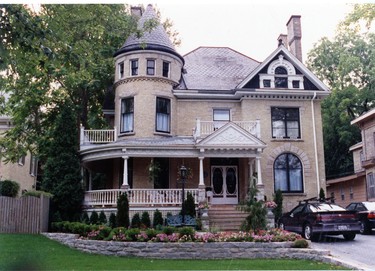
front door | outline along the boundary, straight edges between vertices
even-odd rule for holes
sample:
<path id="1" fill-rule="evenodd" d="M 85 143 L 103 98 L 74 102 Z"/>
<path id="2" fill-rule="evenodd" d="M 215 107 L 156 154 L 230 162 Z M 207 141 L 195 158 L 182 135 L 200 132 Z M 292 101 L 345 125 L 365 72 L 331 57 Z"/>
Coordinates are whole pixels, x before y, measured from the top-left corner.
<path id="1" fill-rule="evenodd" d="M 238 177 L 237 166 L 211 166 L 211 180 L 213 193 L 212 204 L 238 204 Z"/>

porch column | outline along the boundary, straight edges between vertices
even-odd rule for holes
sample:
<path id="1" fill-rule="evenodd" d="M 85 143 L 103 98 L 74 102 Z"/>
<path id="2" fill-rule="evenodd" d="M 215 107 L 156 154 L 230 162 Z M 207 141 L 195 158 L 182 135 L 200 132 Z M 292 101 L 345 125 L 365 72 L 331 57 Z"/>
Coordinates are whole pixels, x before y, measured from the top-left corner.
<path id="1" fill-rule="evenodd" d="M 89 179 L 88 190 L 91 191 L 92 189 L 92 175 L 91 171 L 88 171 L 89 175 Z"/>
<path id="2" fill-rule="evenodd" d="M 130 157 L 126 156 L 121 157 L 124 159 L 124 163 L 123 178 L 123 182 L 121 188 L 124 189 L 129 189 L 128 176 L 128 158 Z"/>
<path id="3" fill-rule="evenodd" d="M 260 157 L 256 157 L 257 175 L 257 183 L 256 185 L 259 192 L 258 191 L 257 198 L 259 200 L 264 200 L 264 185 L 262 180 L 261 169 Z"/>
<path id="4" fill-rule="evenodd" d="M 261 168 L 260 157 L 256 157 L 257 174 L 257 185 L 263 185 L 261 172 Z"/>
<path id="5" fill-rule="evenodd" d="M 199 157 L 199 164 L 200 162 L 199 167 L 199 187 L 201 188 L 205 188 L 204 179 L 204 174 L 203 163 L 204 157 Z"/>
<path id="6" fill-rule="evenodd" d="M 249 158 L 248 163 L 249 169 L 248 174 L 249 172 L 249 179 L 248 177 L 249 182 L 249 186 L 251 186 L 253 182 L 253 176 L 254 172 L 253 167 L 253 159 L 251 158 Z"/>

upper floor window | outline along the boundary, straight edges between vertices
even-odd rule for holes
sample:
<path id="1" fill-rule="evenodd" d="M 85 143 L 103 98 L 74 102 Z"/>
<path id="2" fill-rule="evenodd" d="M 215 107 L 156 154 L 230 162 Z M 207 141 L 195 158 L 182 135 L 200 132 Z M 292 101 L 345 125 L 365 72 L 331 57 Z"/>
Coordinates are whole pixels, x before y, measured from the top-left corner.
<path id="1" fill-rule="evenodd" d="M 163 77 L 167 77 L 167 78 L 169 77 L 170 67 L 170 63 L 168 62 L 163 61 L 162 74 Z"/>
<path id="2" fill-rule="evenodd" d="M 275 69 L 275 87 L 278 88 L 287 88 L 288 86 L 288 74 L 287 70 L 283 67 L 280 66 Z"/>
<path id="3" fill-rule="evenodd" d="M 170 100 L 165 98 L 161 98 L 157 97 L 156 102 L 156 130 L 157 132 L 161 132 L 170 133 L 170 123 L 171 119 L 170 112 Z"/>
<path id="4" fill-rule="evenodd" d="M 132 60 L 130 62 L 131 68 L 130 66 L 131 70 L 131 75 L 134 76 L 138 75 L 138 60 L 136 59 Z"/>
<path id="5" fill-rule="evenodd" d="M 213 110 L 213 114 L 214 128 L 215 130 L 221 127 L 226 123 L 230 121 L 230 109 L 215 109 Z"/>
<path id="6" fill-rule="evenodd" d="M 147 75 L 155 75 L 155 60 L 147 60 Z"/>
<path id="7" fill-rule="evenodd" d="M 283 192 L 290 193 L 299 193 L 303 192 L 303 184 L 302 167 L 302 163 L 298 157 L 291 153 L 286 153 L 279 155 L 276 159 L 274 163 L 274 179 L 275 191 L 279 189 Z"/>
<path id="8" fill-rule="evenodd" d="M 134 98 L 132 97 L 130 98 L 126 98 L 121 100 L 121 115 L 120 132 L 122 133 L 126 133 L 133 132 L 134 130 Z"/>
<path id="9" fill-rule="evenodd" d="M 38 165 L 38 159 L 35 155 L 31 155 L 30 162 L 30 166 L 29 173 L 30 175 L 35 177 L 36 175 L 37 177 Z"/>
<path id="10" fill-rule="evenodd" d="M 271 107 L 272 123 L 272 138 L 300 138 L 300 129 L 299 108 L 287 108 Z"/>
<path id="11" fill-rule="evenodd" d="M 124 62 L 121 62 L 118 64 L 119 76 L 120 79 L 124 77 Z"/>

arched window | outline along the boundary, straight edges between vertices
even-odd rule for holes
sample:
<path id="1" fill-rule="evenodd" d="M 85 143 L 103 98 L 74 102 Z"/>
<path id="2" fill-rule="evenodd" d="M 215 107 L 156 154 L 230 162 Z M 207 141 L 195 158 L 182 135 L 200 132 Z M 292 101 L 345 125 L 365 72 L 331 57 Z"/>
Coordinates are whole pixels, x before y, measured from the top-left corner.
<path id="1" fill-rule="evenodd" d="M 279 189 L 285 193 L 299 193 L 303 192 L 303 186 L 302 163 L 298 157 L 291 153 L 283 153 L 277 157 L 274 163 L 274 179 L 275 191 Z"/>
<path id="2" fill-rule="evenodd" d="M 288 74 L 287 69 L 281 66 L 277 66 L 275 70 L 275 87 L 278 88 L 287 88 L 288 86 Z"/>

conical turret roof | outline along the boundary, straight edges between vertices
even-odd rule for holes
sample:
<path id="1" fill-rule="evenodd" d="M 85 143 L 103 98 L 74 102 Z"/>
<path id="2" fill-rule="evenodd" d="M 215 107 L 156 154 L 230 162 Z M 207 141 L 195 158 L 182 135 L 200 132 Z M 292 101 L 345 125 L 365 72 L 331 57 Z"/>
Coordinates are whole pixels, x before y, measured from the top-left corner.
<path id="1" fill-rule="evenodd" d="M 151 31 L 143 31 L 143 35 L 141 37 L 137 37 L 134 33 L 129 37 L 124 44 L 113 56 L 116 56 L 122 53 L 138 50 L 154 50 L 166 52 L 174 54 L 178 57 L 184 62 L 182 56 L 178 54 L 168 36 L 163 26 L 159 23 L 158 25 L 151 29 Z M 157 16 L 153 7 L 150 3 L 141 17 L 138 22 L 138 29 L 142 30 L 145 23 L 150 20 L 157 20 Z"/>

